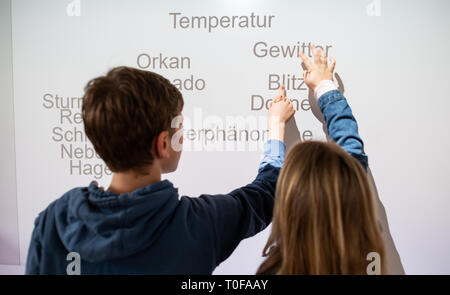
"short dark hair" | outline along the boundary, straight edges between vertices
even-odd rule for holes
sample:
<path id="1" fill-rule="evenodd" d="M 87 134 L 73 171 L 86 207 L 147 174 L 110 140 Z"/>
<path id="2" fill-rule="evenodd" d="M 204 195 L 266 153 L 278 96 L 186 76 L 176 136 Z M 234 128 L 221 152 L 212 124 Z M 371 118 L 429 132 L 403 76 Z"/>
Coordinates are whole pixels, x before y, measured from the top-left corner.
<path id="1" fill-rule="evenodd" d="M 136 170 L 153 163 L 152 147 L 154 139 L 157 135 L 166 130 L 171 131 L 171 122 L 182 110 L 184 102 L 180 91 L 165 78 L 153 72 L 127 67 L 117 67 L 112 69 L 105 75 L 90 80 L 86 85 L 83 100 L 82 110 L 85 132 L 99 155 L 113 172 Z"/>

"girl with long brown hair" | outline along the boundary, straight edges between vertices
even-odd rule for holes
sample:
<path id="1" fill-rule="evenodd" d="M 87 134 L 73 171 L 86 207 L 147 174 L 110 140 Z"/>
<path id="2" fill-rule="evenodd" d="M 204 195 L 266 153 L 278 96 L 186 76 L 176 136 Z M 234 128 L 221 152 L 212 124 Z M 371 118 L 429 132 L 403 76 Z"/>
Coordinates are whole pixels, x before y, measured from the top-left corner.
<path id="1" fill-rule="evenodd" d="M 290 149 L 277 182 L 272 231 L 263 253 L 266 258 L 258 270 L 257 274 L 367 274 L 368 266 L 371 262 L 367 256 L 380 260 L 375 273 L 385 273 L 383 240 L 376 218 L 373 189 L 368 181 L 366 169 L 368 165 L 367 156 L 364 152 L 362 140 L 359 136 L 356 121 L 344 96 L 336 88 L 332 82 L 335 60 L 328 67 L 327 58 L 322 51 L 311 46 L 314 57 L 314 64 L 306 56 L 301 55 L 306 70 L 304 74 L 306 84 L 313 90 L 325 120 L 327 129 L 331 142 L 318 142 L 314 141 L 299 143 Z"/>

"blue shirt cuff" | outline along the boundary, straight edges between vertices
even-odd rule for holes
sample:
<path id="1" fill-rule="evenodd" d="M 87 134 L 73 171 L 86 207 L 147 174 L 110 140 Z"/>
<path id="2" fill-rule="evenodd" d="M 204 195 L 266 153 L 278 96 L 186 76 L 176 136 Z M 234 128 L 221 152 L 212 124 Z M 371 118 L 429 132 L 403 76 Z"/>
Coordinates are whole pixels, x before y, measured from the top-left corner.
<path id="1" fill-rule="evenodd" d="M 285 155 L 285 151 L 286 147 L 284 143 L 281 141 L 273 139 L 271 139 L 266 142 L 264 146 L 264 155 L 259 167 L 259 171 L 261 171 L 265 166 L 270 164 L 271 165 L 277 168 L 281 168 L 282 165 L 284 161 Z"/>

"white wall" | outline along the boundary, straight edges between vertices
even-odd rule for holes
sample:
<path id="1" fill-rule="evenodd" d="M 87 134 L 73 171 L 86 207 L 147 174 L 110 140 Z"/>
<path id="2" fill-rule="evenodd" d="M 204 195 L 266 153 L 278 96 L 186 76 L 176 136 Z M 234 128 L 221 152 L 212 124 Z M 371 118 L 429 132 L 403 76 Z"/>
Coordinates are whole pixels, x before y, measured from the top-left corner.
<path id="1" fill-rule="evenodd" d="M 16 190 L 15 148 L 14 137 L 14 108 L 13 95 L 12 66 L 12 50 L 11 27 L 11 10 L 10 1 L 0 1 L 0 102 L 0 135 L 1 139 L 0 144 L 0 208 L 0 264 L 16 265 L 20 263 L 19 256 L 18 213 L 17 207 Z"/>

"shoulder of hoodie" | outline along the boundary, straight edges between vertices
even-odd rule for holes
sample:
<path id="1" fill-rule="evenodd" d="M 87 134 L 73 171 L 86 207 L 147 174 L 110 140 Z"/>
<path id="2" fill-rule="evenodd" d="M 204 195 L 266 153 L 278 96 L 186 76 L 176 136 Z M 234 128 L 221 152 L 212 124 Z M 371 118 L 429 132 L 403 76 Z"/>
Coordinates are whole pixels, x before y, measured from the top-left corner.
<path id="1" fill-rule="evenodd" d="M 75 194 L 80 194 L 83 190 L 87 190 L 88 187 L 76 187 L 71 189 L 65 193 L 60 197 L 50 203 L 45 209 L 41 211 L 35 219 L 34 223 L 35 229 L 37 232 L 38 237 L 42 237 L 46 224 L 47 220 L 53 216 L 55 212 L 55 207 L 67 207 L 69 200 L 69 198 Z"/>

